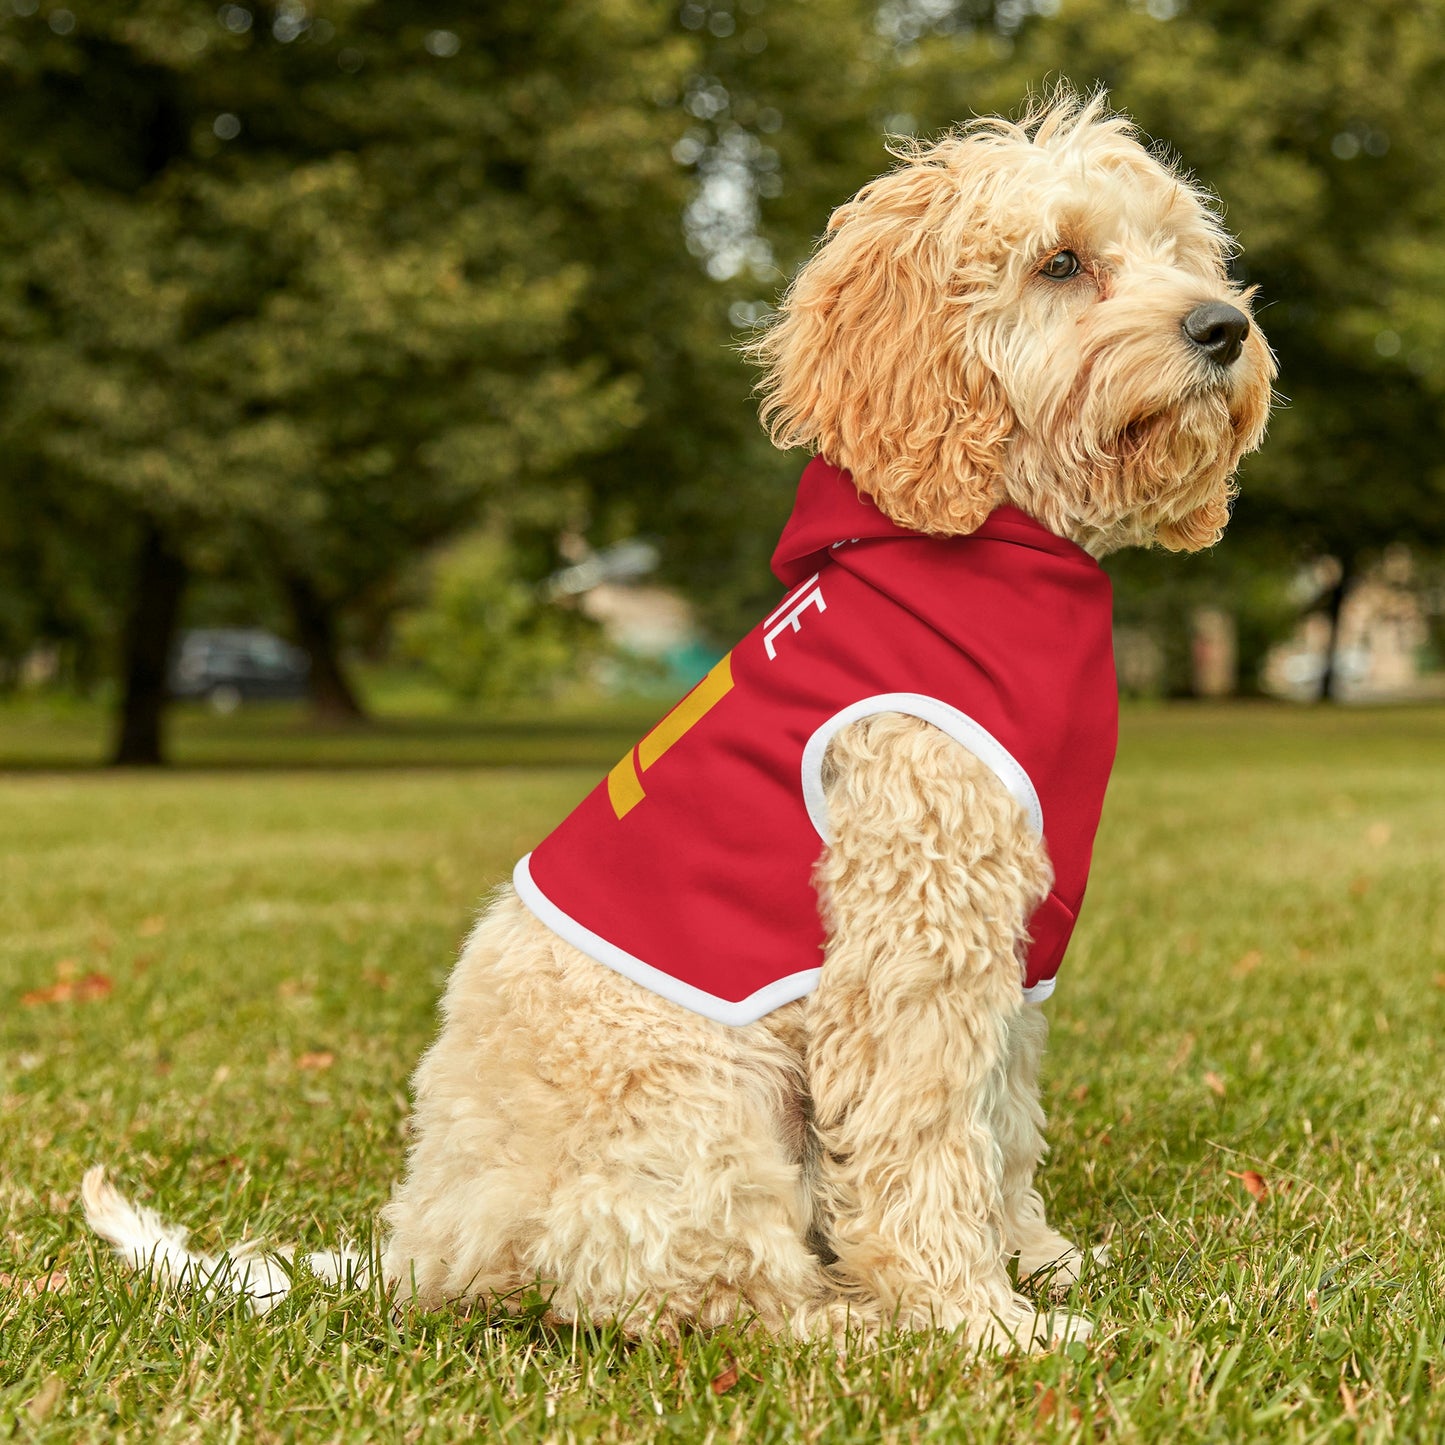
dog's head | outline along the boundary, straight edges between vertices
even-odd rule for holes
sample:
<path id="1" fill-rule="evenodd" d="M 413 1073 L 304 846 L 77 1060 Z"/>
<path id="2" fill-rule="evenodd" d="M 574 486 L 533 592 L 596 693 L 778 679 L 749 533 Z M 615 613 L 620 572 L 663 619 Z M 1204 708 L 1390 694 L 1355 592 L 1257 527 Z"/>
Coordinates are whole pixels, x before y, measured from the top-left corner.
<path id="1" fill-rule="evenodd" d="M 1101 95 L 1087 102 L 1060 91 L 1019 122 L 979 120 L 933 144 L 908 146 L 898 167 L 871 183 L 834 214 L 823 242 L 795 278 L 773 323 L 750 348 L 765 370 L 763 416 L 777 445 L 810 447 L 846 469 L 891 518 L 920 531 L 955 534 L 973 531 L 999 503 L 1011 502 L 1099 554 L 1133 542 L 1192 550 L 1213 544 L 1227 523 L 1234 468 L 1264 435 L 1275 364 L 1242 292 L 1226 276 L 1230 241 L 1207 197 L 1139 142 L 1127 120 L 1109 113 Z"/>

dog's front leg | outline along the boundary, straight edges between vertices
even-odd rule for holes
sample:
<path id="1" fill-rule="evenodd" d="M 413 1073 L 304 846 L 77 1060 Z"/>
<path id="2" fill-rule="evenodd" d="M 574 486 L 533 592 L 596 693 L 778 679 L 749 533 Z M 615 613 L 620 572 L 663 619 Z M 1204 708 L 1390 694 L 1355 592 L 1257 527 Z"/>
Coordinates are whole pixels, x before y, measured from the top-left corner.
<path id="1" fill-rule="evenodd" d="M 819 1213 L 840 1281 L 869 1313 L 882 1310 L 906 1327 L 967 1326 L 971 1339 L 987 1345 L 1034 1345 L 1088 1333 L 1083 1320 L 1037 1318 L 1033 1304 L 1014 1293 L 1008 1277 L 1003 1158 L 995 1116 L 1007 1079 L 1010 1030 L 1023 1007 L 1016 949 L 1033 908 L 1050 884 L 1049 864 L 1018 806 L 987 766 L 941 732 L 915 719 L 887 713 L 852 725 L 833 741 L 826 778 L 831 839 L 817 875 L 829 934 L 821 982 L 809 1005 L 809 1081 L 815 1113 Z"/>
<path id="2" fill-rule="evenodd" d="M 1026 1003 L 1010 1025 L 1009 1048 L 1001 1089 L 995 1103 L 994 1127 L 1003 1163 L 1004 1238 L 1007 1252 L 1018 1257 L 1018 1274 L 1021 1281 L 1030 1277 L 1047 1284 L 1055 1293 L 1065 1291 L 1078 1280 L 1085 1260 L 1080 1250 L 1048 1224 L 1043 1201 L 1034 1184 L 1035 1172 L 1047 1149 L 1043 1133 L 1045 1118 L 1039 1099 L 1039 1071 L 1049 1026 L 1039 1006 Z M 1093 1251 L 1095 1259 L 1107 1258 L 1107 1251 L 1101 1245 Z"/>

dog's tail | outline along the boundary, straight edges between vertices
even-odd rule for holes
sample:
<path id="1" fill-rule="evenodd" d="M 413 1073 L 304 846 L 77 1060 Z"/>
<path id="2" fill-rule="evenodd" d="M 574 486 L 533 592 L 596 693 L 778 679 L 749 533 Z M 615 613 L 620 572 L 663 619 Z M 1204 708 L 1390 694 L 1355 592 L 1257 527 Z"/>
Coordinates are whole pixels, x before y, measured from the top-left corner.
<path id="1" fill-rule="evenodd" d="M 188 1230 L 168 1223 L 151 1209 L 130 1203 L 108 1180 L 103 1164 L 88 1169 L 82 1181 L 81 1195 L 86 1222 L 133 1268 L 180 1287 L 200 1290 L 207 1298 L 231 1296 L 244 1298 L 254 1313 L 264 1314 L 285 1298 L 291 1287 L 295 1251 L 289 1247 L 266 1251 L 255 1242 L 229 1249 L 217 1256 L 195 1253 L 187 1248 Z M 351 1248 L 305 1255 L 310 1271 L 331 1284 L 365 1285 L 371 1273 L 368 1259 Z"/>

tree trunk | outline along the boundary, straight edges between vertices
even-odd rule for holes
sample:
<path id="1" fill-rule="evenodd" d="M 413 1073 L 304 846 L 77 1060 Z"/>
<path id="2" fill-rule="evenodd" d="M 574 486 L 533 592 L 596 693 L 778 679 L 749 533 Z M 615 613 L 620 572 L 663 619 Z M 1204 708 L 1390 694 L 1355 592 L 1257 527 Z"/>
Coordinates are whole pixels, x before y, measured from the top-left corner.
<path id="1" fill-rule="evenodd" d="M 317 721 L 333 725 L 366 721 L 366 715 L 340 661 L 333 610 L 305 576 L 287 572 L 284 581 L 298 643 L 308 653 L 310 660 L 309 690 L 312 712 Z"/>
<path id="2" fill-rule="evenodd" d="M 147 520 L 138 552 L 135 580 L 123 637 L 123 694 L 118 732 L 111 760 L 114 766 L 158 766 L 164 762 L 162 739 L 163 714 L 167 700 L 167 672 L 187 576 L 186 564 L 154 523 Z"/>
<path id="3" fill-rule="evenodd" d="M 1340 559 L 1340 574 L 1329 594 L 1326 613 L 1330 625 L 1318 701 L 1335 701 L 1338 683 L 1337 660 L 1340 637 L 1340 623 L 1344 602 L 1354 579 L 1355 559 L 1350 555 L 1342 555 Z"/>

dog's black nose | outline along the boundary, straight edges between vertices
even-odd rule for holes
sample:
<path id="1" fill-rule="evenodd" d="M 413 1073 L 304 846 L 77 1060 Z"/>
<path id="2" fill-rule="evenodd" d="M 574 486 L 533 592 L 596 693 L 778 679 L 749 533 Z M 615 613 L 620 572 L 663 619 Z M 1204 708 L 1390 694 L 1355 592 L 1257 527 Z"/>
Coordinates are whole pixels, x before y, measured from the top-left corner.
<path id="1" fill-rule="evenodd" d="M 1241 311 L 1225 303 L 1211 302 L 1198 306 L 1185 317 L 1182 324 L 1186 337 L 1216 364 L 1227 367 L 1241 355 L 1243 343 L 1249 333 L 1250 321 Z"/>

